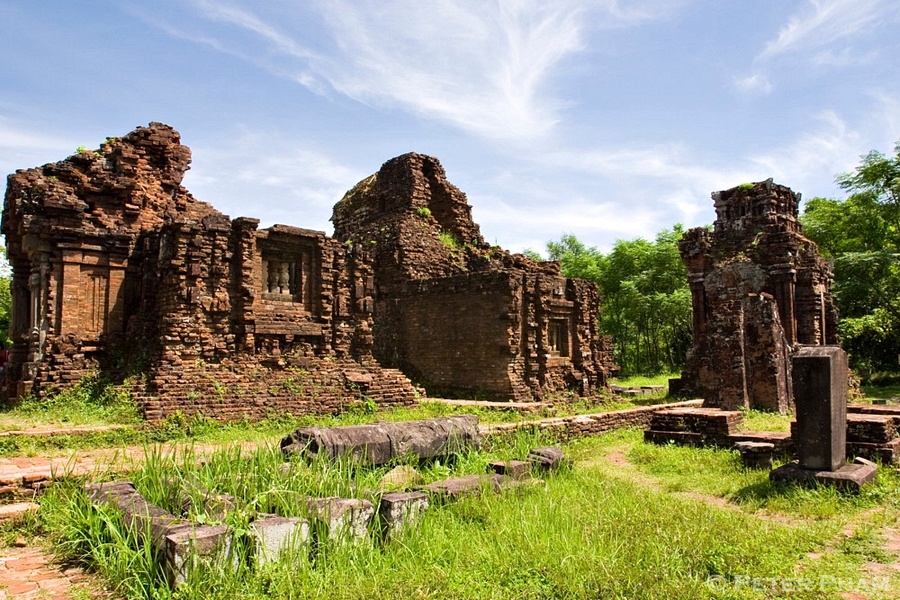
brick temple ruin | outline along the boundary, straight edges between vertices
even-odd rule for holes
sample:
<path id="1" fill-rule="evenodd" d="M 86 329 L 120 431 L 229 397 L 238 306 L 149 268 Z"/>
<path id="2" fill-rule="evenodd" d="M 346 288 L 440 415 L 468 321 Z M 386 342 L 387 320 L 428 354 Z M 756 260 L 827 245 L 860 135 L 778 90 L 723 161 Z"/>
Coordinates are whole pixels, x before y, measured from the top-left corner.
<path id="1" fill-rule="evenodd" d="M 742 185 L 712 194 L 717 215 L 712 232 L 702 227 L 689 230 L 678 245 L 687 269 L 692 296 L 694 344 L 680 381 L 675 380 L 685 392 L 702 394 L 705 406 L 732 410 L 741 407 L 756 408 L 784 412 L 792 407 L 791 376 L 791 357 L 799 347 L 837 344 L 837 313 L 831 293 L 833 279 L 831 266 L 818 252 L 816 244 L 803 236 L 797 213 L 800 195 L 770 181 Z"/>
<path id="2" fill-rule="evenodd" d="M 195 198 L 180 184 L 192 158 L 175 129 L 155 122 L 120 138 L 110 138 L 96 151 L 79 152 L 65 160 L 9 175 L 1 224 L 12 269 L 12 347 L 5 388 L 10 398 L 51 392 L 73 384 L 97 369 L 116 381 L 126 380 L 151 421 L 180 410 L 223 418 L 260 417 L 273 410 L 301 413 L 335 412 L 365 397 L 384 405 L 412 403 L 417 394 L 407 375 L 439 392 L 478 393 L 488 398 L 530 400 L 568 389 L 588 396 L 606 388 L 613 365 L 610 343 L 598 333 L 599 297 L 592 283 L 561 277 L 557 263 L 540 263 L 484 243 L 464 194 L 448 182 L 437 159 L 412 153 L 387 161 L 378 173 L 357 184 L 334 208 L 335 236 L 281 224 L 261 230 L 257 219 L 230 218 Z"/>

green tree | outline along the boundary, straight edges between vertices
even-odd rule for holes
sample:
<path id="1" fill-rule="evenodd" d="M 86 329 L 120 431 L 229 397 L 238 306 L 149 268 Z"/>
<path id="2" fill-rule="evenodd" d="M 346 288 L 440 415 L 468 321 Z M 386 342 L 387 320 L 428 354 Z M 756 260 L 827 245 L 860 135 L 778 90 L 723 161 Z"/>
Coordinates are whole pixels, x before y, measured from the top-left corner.
<path id="1" fill-rule="evenodd" d="M 823 253 L 834 260 L 835 285 L 834 290 L 835 300 L 841 313 L 839 332 L 843 345 L 850 355 L 852 366 L 864 376 L 883 371 L 897 371 L 900 348 L 900 141 L 891 157 L 874 150 L 864 156 L 854 171 L 838 175 L 836 181 L 849 195 L 844 199 L 814 198 L 806 203 L 801 219 L 807 236 L 818 244 Z"/>
<path id="2" fill-rule="evenodd" d="M 624 375 L 649 374 L 675 371 L 681 367 L 691 343 L 691 302 L 686 273 L 676 244 L 684 232 L 680 224 L 660 232 L 653 242 L 642 239 L 616 242 L 612 250 L 605 255 L 594 247 L 587 247 L 573 235 L 565 234 L 556 242 L 548 242 L 547 249 L 551 260 L 560 260 L 562 273 L 567 276 L 590 280 L 597 284 L 602 298 L 601 331 L 613 337 L 616 360 Z"/>

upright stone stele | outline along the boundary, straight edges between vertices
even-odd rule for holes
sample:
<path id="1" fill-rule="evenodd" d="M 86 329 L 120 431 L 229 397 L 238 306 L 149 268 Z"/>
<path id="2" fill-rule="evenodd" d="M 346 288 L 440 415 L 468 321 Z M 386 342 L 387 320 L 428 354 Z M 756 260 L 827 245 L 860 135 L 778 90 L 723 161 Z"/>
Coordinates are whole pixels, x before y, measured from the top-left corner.
<path id="1" fill-rule="evenodd" d="M 848 365 L 846 353 L 838 346 L 806 346 L 793 355 L 792 366 L 793 395 L 796 409 L 796 426 L 794 430 L 794 442 L 799 459 L 769 472 L 771 481 L 793 482 L 809 484 L 819 483 L 856 491 L 876 477 L 877 465 L 864 459 L 856 458 L 853 464 L 845 464 L 846 448 Z"/>
<path id="2" fill-rule="evenodd" d="M 846 455 L 846 405 L 848 386 L 847 378 L 848 366 L 846 353 L 840 348 L 835 346 L 802 347 L 793 358 L 792 367 L 794 401 L 796 408 L 796 433 L 801 442 L 797 445 L 800 468 L 835 472 L 843 465 Z"/>

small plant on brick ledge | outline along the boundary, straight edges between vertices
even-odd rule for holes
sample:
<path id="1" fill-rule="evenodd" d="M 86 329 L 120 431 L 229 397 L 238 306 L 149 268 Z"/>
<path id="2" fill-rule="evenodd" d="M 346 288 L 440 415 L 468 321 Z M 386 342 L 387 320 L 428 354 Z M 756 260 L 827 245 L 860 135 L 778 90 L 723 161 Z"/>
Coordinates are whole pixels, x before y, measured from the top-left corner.
<path id="1" fill-rule="evenodd" d="M 432 214 L 430 209 L 426 207 L 419 207 L 416 212 L 419 217 L 423 218 L 423 219 L 428 217 Z"/>
<path id="2" fill-rule="evenodd" d="M 462 244 L 456 236 L 450 232 L 444 231 L 439 232 L 439 238 L 442 243 L 451 250 L 458 251 L 462 249 Z"/>

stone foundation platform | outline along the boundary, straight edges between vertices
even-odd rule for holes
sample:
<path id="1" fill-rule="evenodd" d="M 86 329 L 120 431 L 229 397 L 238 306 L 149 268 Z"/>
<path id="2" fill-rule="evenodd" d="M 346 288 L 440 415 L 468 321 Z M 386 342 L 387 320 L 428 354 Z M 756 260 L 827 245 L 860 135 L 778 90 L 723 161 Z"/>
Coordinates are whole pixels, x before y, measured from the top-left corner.
<path id="1" fill-rule="evenodd" d="M 818 484 L 831 486 L 857 494 L 864 485 L 874 480 L 877 474 L 877 464 L 861 458 L 856 458 L 853 464 L 846 464 L 834 471 L 827 471 L 801 468 L 796 460 L 770 471 L 769 480 L 775 482 L 797 483 L 803 485 L 814 485 Z"/>

